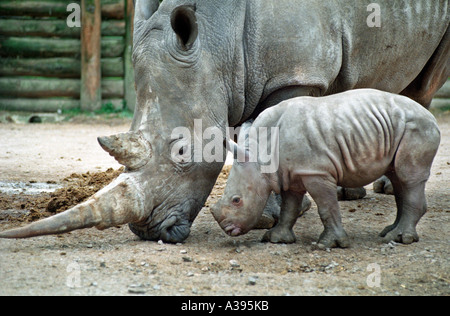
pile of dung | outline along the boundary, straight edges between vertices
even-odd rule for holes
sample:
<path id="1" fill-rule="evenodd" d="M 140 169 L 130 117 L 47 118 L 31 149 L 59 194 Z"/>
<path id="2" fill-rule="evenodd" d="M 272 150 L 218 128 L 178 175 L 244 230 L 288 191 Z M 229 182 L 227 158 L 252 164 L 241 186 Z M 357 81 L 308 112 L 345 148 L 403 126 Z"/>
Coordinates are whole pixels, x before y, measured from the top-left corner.
<path id="1" fill-rule="evenodd" d="M 76 205 L 85 201 L 94 194 L 110 183 L 123 172 L 123 168 L 115 171 L 111 168 L 104 172 L 76 174 L 75 173 L 64 179 L 65 186 L 50 194 L 50 200 L 46 207 L 46 211 L 52 213 L 60 213 Z"/>
<path id="2" fill-rule="evenodd" d="M 51 193 L 43 193 L 39 195 L 16 194 L 12 195 L 0 193 L 0 220 L 17 221 L 33 221 L 65 211 L 86 200 L 98 191 L 110 183 L 123 172 L 124 168 L 116 170 L 111 168 L 103 172 L 89 172 L 81 174 L 73 174 L 62 180 L 63 187 Z"/>

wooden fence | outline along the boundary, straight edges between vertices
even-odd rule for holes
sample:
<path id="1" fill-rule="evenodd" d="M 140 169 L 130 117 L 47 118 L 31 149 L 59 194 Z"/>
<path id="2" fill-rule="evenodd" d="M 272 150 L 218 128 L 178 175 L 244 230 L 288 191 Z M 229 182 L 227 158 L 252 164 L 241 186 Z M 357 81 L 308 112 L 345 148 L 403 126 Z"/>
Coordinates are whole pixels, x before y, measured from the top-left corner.
<path id="1" fill-rule="evenodd" d="M 134 110 L 135 103 L 134 76 L 131 61 L 132 35 L 133 0 L 6 0 L 0 0 L 0 110 L 12 110 L 54 112 L 66 109 L 98 110 L 102 105 L 109 104 L 121 110 L 126 105 L 128 109 Z M 68 23 L 70 13 L 75 12 L 67 8 L 69 3 L 79 7 L 81 20 L 78 26 Z"/>
<path id="2" fill-rule="evenodd" d="M 55 112 L 60 109 L 81 109 L 93 111 L 105 104 L 113 105 L 117 109 L 127 108 L 133 111 L 135 106 L 134 73 L 131 63 L 133 0 L 0 0 L 0 110 L 10 110 Z M 435 97 L 432 107 L 450 107 L 450 79 Z M 70 27 L 67 21 L 72 11 L 68 10 L 68 4 L 78 5 L 81 10 L 81 27 Z"/>

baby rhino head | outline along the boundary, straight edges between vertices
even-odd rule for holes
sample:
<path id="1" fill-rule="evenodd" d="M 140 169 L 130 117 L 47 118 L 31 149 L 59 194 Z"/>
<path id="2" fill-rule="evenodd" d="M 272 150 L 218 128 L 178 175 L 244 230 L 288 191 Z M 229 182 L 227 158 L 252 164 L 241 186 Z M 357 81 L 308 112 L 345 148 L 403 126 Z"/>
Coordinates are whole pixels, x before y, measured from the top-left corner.
<path id="1" fill-rule="evenodd" d="M 223 230 L 230 236 L 237 236 L 245 234 L 255 227 L 261 217 L 271 190 L 264 176 L 260 173 L 258 164 L 253 162 L 238 162 L 235 160 L 227 181 L 227 184 L 223 196 L 212 208 L 212 214 Z"/>

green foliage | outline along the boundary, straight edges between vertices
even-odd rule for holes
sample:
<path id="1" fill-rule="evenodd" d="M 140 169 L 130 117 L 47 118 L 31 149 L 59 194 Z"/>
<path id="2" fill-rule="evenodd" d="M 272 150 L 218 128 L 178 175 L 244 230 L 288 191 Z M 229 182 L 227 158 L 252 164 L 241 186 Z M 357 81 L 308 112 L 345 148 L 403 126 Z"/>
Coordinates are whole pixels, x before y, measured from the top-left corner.
<path id="1" fill-rule="evenodd" d="M 124 103 L 122 107 L 120 108 L 115 107 L 113 103 L 109 102 L 104 103 L 100 109 L 95 111 L 84 111 L 79 108 L 75 109 L 65 110 L 61 111 L 63 115 L 66 116 L 66 120 L 70 120 L 72 118 L 76 116 L 95 117 L 102 117 L 106 119 L 119 118 L 129 118 L 129 119 L 133 118 L 133 112 L 127 109 Z"/>

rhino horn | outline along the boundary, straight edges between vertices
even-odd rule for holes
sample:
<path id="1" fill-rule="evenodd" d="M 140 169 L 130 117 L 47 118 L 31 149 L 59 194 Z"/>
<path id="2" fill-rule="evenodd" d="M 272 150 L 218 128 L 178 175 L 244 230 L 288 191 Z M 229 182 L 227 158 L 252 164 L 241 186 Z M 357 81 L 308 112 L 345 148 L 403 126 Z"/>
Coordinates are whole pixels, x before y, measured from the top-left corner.
<path id="1" fill-rule="evenodd" d="M 67 211 L 20 228 L 14 229 L 0 233 L 0 238 L 26 238 L 43 235 L 60 234 L 79 229 L 95 227 L 101 230 L 115 226 L 133 222 L 135 223 L 144 219 L 143 197 L 133 179 L 126 174 L 122 174 L 112 183 L 92 196 L 89 200 Z"/>
<path id="2" fill-rule="evenodd" d="M 132 170 L 140 168 L 147 164 L 151 157 L 151 146 L 147 140 L 143 136 L 140 132 L 129 132 L 125 133 L 119 134 L 111 136 L 98 137 L 98 141 L 102 148 L 117 160 L 121 164 Z"/>

